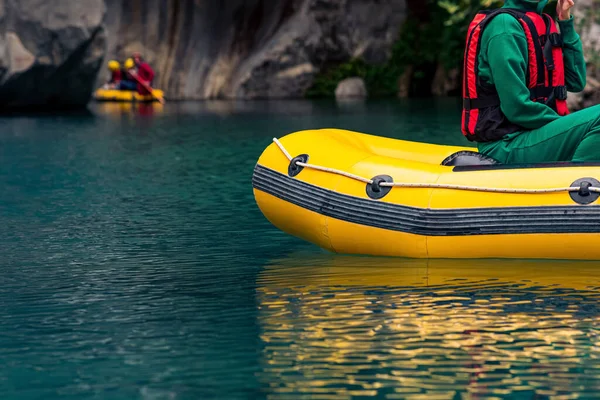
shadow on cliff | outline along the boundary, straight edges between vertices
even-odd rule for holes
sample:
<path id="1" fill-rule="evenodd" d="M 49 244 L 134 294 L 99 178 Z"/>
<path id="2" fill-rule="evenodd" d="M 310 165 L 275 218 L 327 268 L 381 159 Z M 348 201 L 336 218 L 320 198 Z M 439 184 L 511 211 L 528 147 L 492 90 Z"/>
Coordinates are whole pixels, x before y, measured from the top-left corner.
<path id="1" fill-rule="evenodd" d="M 106 26 L 108 34 L 108 59 L 123 59 L 130 56 L 133 51 L 140 51 L 156 71 L 155 85 L 165 91 L 170 99 L 182 99 L 193 100 L 223 98 L 257 99 L 262 98 L 302 98 L 316 76 L 324 67 L 359 57 L 370 63 L 384 62 L 390 55 L 392 46 L 405 16 L 405 0 L 283 0 L 275 2 L 264 0 L 198 1 L 187 0 L 168 2 L 160 0 L 136 1 L 107 0 Z M 97 84 L 107 77 L 106 69 Z"/>

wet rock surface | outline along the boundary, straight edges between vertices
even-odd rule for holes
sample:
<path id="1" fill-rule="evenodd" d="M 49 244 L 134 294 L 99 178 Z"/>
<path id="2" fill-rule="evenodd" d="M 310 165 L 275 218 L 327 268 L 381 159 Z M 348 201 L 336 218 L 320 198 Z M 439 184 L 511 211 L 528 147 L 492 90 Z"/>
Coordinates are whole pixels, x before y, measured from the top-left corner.
<path id="1" fill-rule="evenodd" d="M 600 3 L 596 0 L 580 0 L 576 5 L 574 12 L 574 16 L 577 30 L 581 38 L 588 67 L 588 75 L 587 84 L 583 92 L 575 94 L 569 94 L 569 105 L 572 110 L 576 110 L 592 106 L 600 103 Z"/>
<path id="2" fill-rule="evenodd" d="M 113 58 L 123 60 L 134 51 L 140 51 L 156 71 L 155 86 L 164 90 L 170 99 L 242 98 L 302 98 L 317 74 L 331 66 L 357 57 L 375 65 L 388 58 L 406 14 L 405 0 L 283 0 L 273 3 L 266 0 L 229 0 L 221 2 L 201 2 L 193 0 L 78 0 L 0 0 L 0 109 L 27 108 L 66 108 L 81 107 L 89 101 L 93 89 L 107 79 L 106 61 Z M 593 0 L 580 0 L 575 10 L 576 25 L 584 46 L 590 79 L 584 93 L 570 95 L 571 108 L 578 109 L 600 102 L 600 13 L 600 3 Z M 446 95 L 456 85 L 457 73 L 437 73 L 432 86 L 434 95 Z"/>
<path id="3" fill-rule="evenodd" d="M 105 52 L 106 37 L 103 25 L 105 13 L 105 5 L 103 0 L 79 0 L 75 2 L 67 0 L 0 0 L 0 110 L 25 109 L 56 109 L 84 107 L 89 101 Z"/>
<path id="4" fill-rule="evenodd" d="M 108 13 L 106 23 L 109 34 L 108 57 L 123 59 L 134 51 L 141 51 L 157 73 L 155 85 L 165 90 L 169 97 L 182 99 L 237 98 L 245 99 L 302 97 L 311 85 L 316 74 L 329 65 L 360 57 L 371 63 L 384 61 L 389 55 L 405 15 L 405 0 L 283 0 L 276 2 L 264 0 L 229 0 L 221 2 L 200 2 L 192 0 L 169 1 L 159 0 L 138 1 L 106 0 Z M 101 78 L 107 77 L 104 70 Z"/>

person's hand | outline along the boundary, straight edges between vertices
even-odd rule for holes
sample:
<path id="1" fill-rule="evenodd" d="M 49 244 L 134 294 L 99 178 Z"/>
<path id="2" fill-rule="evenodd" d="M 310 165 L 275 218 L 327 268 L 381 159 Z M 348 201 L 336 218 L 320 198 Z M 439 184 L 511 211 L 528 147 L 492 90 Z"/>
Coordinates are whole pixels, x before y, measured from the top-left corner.
<path id="1" fill-rule="evenodd" d="M 558 19 L 561 20 L 569 20 L 571 17 L 571 9 L 574 5 L 574 0 L 558 0 L 557 7 L 557 11 Z"/>

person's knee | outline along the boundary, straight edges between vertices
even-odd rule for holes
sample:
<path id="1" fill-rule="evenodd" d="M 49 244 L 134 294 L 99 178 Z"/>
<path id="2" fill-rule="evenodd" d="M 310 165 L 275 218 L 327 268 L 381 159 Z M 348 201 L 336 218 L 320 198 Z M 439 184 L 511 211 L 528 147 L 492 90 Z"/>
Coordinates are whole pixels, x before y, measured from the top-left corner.
<path id="1" fill-rule="evenodd" d="M 599 104 L 592 107 L 590 108 L 593 110 L 592 115 L 594 115 L 595 113 L 594 125 L 598 127 L 600 127 L 600 104 Z"/>
<path id="2" fill-rule="evenodd" d="M 597 122 L 600 121 L 600 104 L 596 105 L 595 105 L 588 108 L 585 110 L 589 110 L 589 112 L 590 118 Z"/>
<path id="3" fill-rule="evenodd" d="M 592 106 L 581 110 L 574 113 L 577 117 L 579 123 L 584 124 L 589 124 L 588 126 L 591 128 L 596 128 L 594 127 L 600 128 L 600 104 L 598 105 Z"/>

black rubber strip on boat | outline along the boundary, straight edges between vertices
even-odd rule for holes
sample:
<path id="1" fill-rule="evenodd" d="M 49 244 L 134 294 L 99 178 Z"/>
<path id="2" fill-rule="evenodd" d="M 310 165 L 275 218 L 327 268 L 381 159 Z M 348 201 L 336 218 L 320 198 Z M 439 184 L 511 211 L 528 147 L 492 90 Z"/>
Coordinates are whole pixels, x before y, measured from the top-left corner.
<path id="1" fill-rule="evenodd" d="M 325 216 L 366 226 L 427 236 L 454 236 L 477 235 L 556 233 L 600 233 L 600 206 L 545 206 L 433 209 L 419 208 L 360 198 L 317 187 L 256 164 L 252 180 L 254 188 L 290 203 Z"/>

